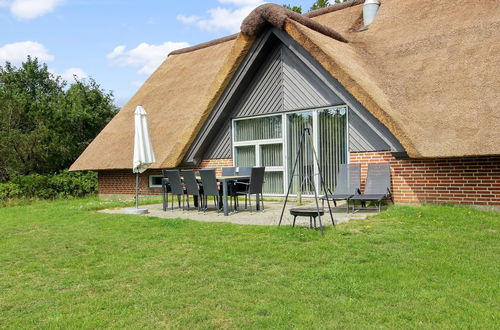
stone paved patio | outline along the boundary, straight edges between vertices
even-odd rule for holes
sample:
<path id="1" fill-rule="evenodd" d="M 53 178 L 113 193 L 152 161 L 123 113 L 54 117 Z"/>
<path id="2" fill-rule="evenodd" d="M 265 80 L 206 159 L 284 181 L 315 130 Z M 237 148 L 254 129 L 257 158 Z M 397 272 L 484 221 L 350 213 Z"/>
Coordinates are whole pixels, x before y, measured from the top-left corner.
<path id="1" fill-rule="evenodd" d="M 213 205 L 209 203 L 209 209 L 205 212 L 199 212 L 195 209 L 187 210 L 176 208 L 172 211 L 170 208 L 166 211 L 162 211 L 162 204 L 151 204 L 143 207 L 149 208 L 149 214 L 144 216 L 153 216 L 163 218 L 180 218 L 206 222 L 226 222 L 245 225 L 259 225 L 270 226 L 278 224 L 282 208 L 282 202 L 265 202 L 265 211 L 251 211 L 243 209 L 236 212 L 231 212 L 228 216 L 224 216 L 223 213 L 217 213 Z M 369 210 L 359 211 L 355 213 L 346 214 L 346 208 L 332 208 L 333 217 L 336 224 L 343 223 L 353 219 L 363 219 L 378 212 Z M 298 205 L 294 202 L 288 202 L 283 218 L 282 225 L 291 225 L 294 217 L 290 215 L 289 209 Z M 295 225 L 304 226 L 309 226 L 309 217 L 298 217 Z M 325 211 L 325 215 L 322 217 L 323 225 L 328 226 L 332 225 L 329 213 Z M 125 213 L 124 208 L 118 209 L 110 209 L 101 211 L 108 213 Z M 305 203 L 300 206 L 313 206 L 313 203 Z M 240 204 L 240 209 L 244 206 Z"/>

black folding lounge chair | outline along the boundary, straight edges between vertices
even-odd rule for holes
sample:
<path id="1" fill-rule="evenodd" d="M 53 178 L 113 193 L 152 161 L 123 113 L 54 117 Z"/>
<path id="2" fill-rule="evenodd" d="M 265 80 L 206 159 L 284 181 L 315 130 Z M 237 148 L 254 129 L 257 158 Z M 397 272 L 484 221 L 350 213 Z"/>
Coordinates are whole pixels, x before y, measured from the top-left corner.
<path id="1" fill-rule="evenodd" d="M 388 199 L 392 201 L 391 188 L 390 163 L 380 163 L 376 164 L 368 164 L 368 169 L 365 188 L 364 193 L 360 195 L 355 195 L 349 199 L 353 201 L 359 200 L 362 204 L 363 209 L 366 201 L 374 201 L 378 202 L 378 210 L 380 213 L 381 207 L 381 202 Z M 353 206 L 353 212 L 354 210 L 354 204 Z"/>
<path id="2" fill-rule="evenodd" d="M 354 196 L 360 194 L 361 170 L 361 164 L 340 164 L 339 171 L 337 177 L 337 182 L 334 191 L 328 191 L 328 195 L 325 195 L 320 198 L 324 208 L 324 203 L 327 198 L 333 201 L 335 207 L 337 207 L 336 201 L 345 200 L 347 201 L 347 214 L 349 211 L 349 199 Z"/>

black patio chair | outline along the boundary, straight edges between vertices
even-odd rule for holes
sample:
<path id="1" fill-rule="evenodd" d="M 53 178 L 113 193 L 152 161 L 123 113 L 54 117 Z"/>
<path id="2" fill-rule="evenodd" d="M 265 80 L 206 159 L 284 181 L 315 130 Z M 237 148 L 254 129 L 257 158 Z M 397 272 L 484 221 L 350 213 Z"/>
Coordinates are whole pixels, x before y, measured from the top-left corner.
<path id="1" fill-rule="evenodd" d="M 320 198 L 322 201 L 322 206 L 324 207 L 325 200 L 328 199 L 333 201 L 335 207 L 337 207 L 337 201 L 344 200 L 347 202 L 347 213 L 349 213 L 349 200 L 352 196 L 360 194 L 361 172 L 361 164 L 340 164 L 339 171 L 337 177 L 337 181 L 333 192 L 327 188 L 328 193 Z"/>
<path id="2" fill-rule="evenodd" d="M 221 193 L 216 177 L 216 171 L 213 169 L 200 169 L 199 172 L 201 180 L 201 183 L 203 187 L 203 209 L 205 212 L 208 208 L 208 196 L 214 196 L 214 203 L 218 213 L 220 209 L 219 204 Z"/>
<path id="3" fill-rule="evenodd" d="M 162 185 L 162 197 L 163 211 L 167 211 L 166 210 L 168 207 L 168 193 L 171 192 L 170 186 L 169 183 L 168 178 L 166 178 L 166 174 L 164 173 L 163 172 Z"/>
<path id="4" fill-rule="evenodd" d="M 187 200 L 187 208 L 189 211 L 190 207 L 189 196 L 193 196 L 193 199 L 195 202 L 197 197 L 198 205 L 198 212 L 201 208 L 200 203 L 203 192 L 202 186 L 198 184 L 194 170 L 183 170 L 182 175 L 184 180 L 185 192 Z"/>
<path id="5" fill-rule="evenodd" d="M 264 181 L 265 167 L 253 167 L 251 170 L 250 178 L 249 182 L 242 182 L 238 181 L 235 187 L 236 191 L 235 192 L 236 196 L 241 195 L 245 195 L 245 208 L 247 208 L 247 198 L 250 206 L 250 210 L 252 211 L 251 200 L 251 195 L 254 194 L 256 195 L 256 202 L 258 201 L 260 203 L 256 203 L 256 207 L 258 210 L 260 206 L 263 211 L 264 209 L 264 205 L 262 196 L 263 188 Z"/>
<path id="6" fill-rule="evenodd" d="M 249 176 L 251 175 L 252 167 L 239 167 L 238 170 L 237 175 L 244 176 Z"/>
<path id="7" fill-rule="evenodd" d="M 378 210 L 380 213 L 382 200 L 390 200 L 393 202 L 391 191 L 391 184 L 390 163 L 379 163 L 377 164 L 368 164 L 368 169 L 365 188 L 363 194 L 353 196 L 348 200 L 355 201 L 361 201 L 361 208 L 366 208 L 366 201 L 373 201 L 378 202 Z M 353 212 L 355 206 L 353 203 Z"/>
<path id="8" fill-rule="evenodd" d="M 222 167 L 222 176 L 235 176 L 236 174 L 236 168 L 234 167 Z"/>
<path id="9" fill-rule="evenodd" d="M 172 170 L 163 170 L 164 175 L 168 180 L 168 182 L 172 196 L 172 205 L 171 207 L 173 211 L 174 205 L 174 196 L 177 196 L 178 200 L 178 205 L 180 209 L 181 207 L 181 196 L 184 204 L 184 189 L 182 185 L 179 169 L 174 169 Z"/>

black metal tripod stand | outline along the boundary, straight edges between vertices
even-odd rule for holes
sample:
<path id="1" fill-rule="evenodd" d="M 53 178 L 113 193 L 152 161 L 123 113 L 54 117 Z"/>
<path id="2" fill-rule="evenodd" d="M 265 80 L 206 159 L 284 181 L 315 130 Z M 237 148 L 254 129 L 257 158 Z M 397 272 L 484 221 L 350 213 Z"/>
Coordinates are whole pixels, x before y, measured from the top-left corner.
<path id="1" fill-rule="evenodd" d="M 286 198 L 285 199 L 282 210 L 278 226 L 282 225 L 281 224 L 288 199 L 299 160 L 302 156 L 304 147 L 308 150 L 312 150 L 313 158 L 313 164 L 315 160 L 318 169 L 318 172 L 321 186 L 325 192 L 329 212 L 333 227 L 335 224 L 332 213 L 329 199 L 325 183 L 323 179 L 321 165 L 318 160 L 318 158 L 312 142 L 312 138 L 310 128 L 304 128 L 302 132 L 299 145 L 299 149 L 296 156 L 294 163 L 287 190 Z M 323 236 L 323 227 L 320 213 L 324 211 L 319 209 L 318 197 L 314 180 L 310 180 L 307 175 L 303 178 L 299 178 L 300 180 L 299 190 L 301 193 L 305 182 L 308 183 L 312 186 L 314 194 L 317 214 L 319 221 L 320 229 Z"/>

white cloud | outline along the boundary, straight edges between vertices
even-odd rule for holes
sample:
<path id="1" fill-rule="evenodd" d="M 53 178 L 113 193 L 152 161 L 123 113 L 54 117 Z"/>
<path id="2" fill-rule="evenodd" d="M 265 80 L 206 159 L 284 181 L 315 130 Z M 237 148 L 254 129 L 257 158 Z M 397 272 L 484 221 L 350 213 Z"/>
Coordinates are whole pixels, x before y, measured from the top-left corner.
<path id="1" fill-rule="evenodd" d="M 59 5 L 61 5 L 65 0 L 15 0 L 10 3 L 10 10 L 13 15 L 21 19 L 27 19 L 27 20 L 35 18 L 51 12 Z M 2 2 L 6 3 L 5 0 Z"/>
<path id="2" fill-rule="evenodd" d="M 8 2 L 5 0 L 0 0 L 0 8 L 4 7 L 8 7 Z"/>
<path id="3" fill-rule="evenodd" d="M 88 78 L 88 75 L 83 69 L 79 68 L 73 67 L 68 69 L 61 74 L 60 75 L 63 79 L 69 82 L 73 82 L 74 80 L 74 75 L 79 80 Z"/>
<path id="4" fill-rule="evenodd" d="M 30 55 L 37 58 L 41 61 L 45 62 L 54 60 L 54 56 L 48 53 L 47 49 L 44 45 L 37 42 L 29 41 L 23 41 L 14 43 L 6 44 L 0 48 L 0 62 L 8 61 L 13 63 L 18 64 L 26 60 L 27 56 Z"/>
<path id="5" fill-rule="evenodd" d="M 126 46 L 124 45 L 120 45 L 116 47 L 115 47 L 111 53 L 107 54 L 107 58 L 110 59 L 116 58 L 117 57 L 123 53 L 126 48 Z"/>
<path id="6" fill-rule="evenodd" d="M 111 53 L 107 54 L 107 58 L 117 65 L 124 66 L 139 67 L 138 73 L 145 74 L 151 74 L 163 61 L 169 53 L 177 49 L 184 48 L 190 45 L 186 42 L 166 42 L 159 45 L 154 45 L 146 43 L 141 43 L 136 48 L 126 51 L 126 46 L 117 46 Z"/>
<path id="7" fill-rule="evenodd" d="M 200 20 L 201 19 L 199 16 L 191 15 L 193 16 L 177 15 L 176 17 L 180 22 L 189 24 Z"/>
<path id="8" fill-rule="evenodd" d="M 241 23 L 246 16 L 256 7 L 265 3 L 263 0 L 219 0 L 220 3 L 233 5 L 237 8 L 219 7 L 221 6 L 207 10 L 209 17 L 204 18 L 193 16 L 178 15 L 176 19 L 186 24 L 194 24 L 199 28 L 206 31 L 214 32 L 220 30 L 224 30 L 231 33 L 239 32 Z"/>

